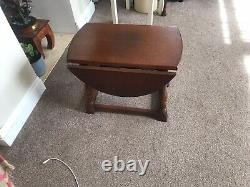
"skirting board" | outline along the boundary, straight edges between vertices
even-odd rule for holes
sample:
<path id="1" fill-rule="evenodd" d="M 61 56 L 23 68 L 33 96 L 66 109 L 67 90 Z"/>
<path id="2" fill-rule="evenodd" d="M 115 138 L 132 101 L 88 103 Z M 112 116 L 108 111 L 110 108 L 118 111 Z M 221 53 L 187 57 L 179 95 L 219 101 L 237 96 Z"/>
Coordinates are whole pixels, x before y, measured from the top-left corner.
<path id="1" fill-rule="evenodd" d="M 9 146 L 11 146 L 14 141 L 24 125 L 29 116 L 38 102 L 39 100 L 46 88 L 42 81 L 39 77 L 37 77 L 32 84 L 22 99 L 19 103 L 16 108 L 10 116 L 6 123 L 4 124 L 0 130 L 0 145 Z"/>
<path id="2" fill-rule="evenodd" d="M 75 19 L 76 25 L 78 30 L 84 25 L 89 22 L 95 11 L 95 6 L 93 2 L 91 0 L 88 5 L 84 10 L 82 14 L 78 15 L 77 19 L 76 17 Z"/>

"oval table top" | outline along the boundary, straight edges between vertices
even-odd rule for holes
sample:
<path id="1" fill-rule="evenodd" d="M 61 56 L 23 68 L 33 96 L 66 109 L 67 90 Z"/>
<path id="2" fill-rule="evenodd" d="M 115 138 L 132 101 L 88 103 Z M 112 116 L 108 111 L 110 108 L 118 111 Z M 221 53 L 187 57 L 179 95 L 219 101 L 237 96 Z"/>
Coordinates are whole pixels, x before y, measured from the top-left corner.
<path id="1" fill-rule="evenodd" d="M 95 23 L 88 23 L 80 29 L 74 37 L 69 47 L 67 59 L 68 63 L 74 63 L 82 65 L 129 68 L 157 70 L 176 70 L 181 57 L 183 45 L 181 35 L 177 27 L 167 27 L 143 25 L 113 24 Z"/>

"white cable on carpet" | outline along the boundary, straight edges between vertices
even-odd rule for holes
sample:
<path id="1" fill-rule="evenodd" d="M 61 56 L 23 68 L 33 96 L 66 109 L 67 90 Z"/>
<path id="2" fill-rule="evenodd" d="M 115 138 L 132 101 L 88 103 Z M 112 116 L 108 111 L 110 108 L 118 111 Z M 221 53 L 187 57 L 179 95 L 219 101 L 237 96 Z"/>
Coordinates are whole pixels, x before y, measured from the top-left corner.
<path id="1" fill-rule="evenodd" d="M 77 179 L 76 176 L 73 171 L 69 166 L 70 165 L 68 165 L 63 161 L 57 158 L 50 158 L 48 159 L 44 161 L 43 160 L 43 164 L 45 164 L 49 161 L 52 160 L 56 160 L 64 164 L 70 171 L 74 177 L 77 187 L 79 187 L 79 184 Z"/>

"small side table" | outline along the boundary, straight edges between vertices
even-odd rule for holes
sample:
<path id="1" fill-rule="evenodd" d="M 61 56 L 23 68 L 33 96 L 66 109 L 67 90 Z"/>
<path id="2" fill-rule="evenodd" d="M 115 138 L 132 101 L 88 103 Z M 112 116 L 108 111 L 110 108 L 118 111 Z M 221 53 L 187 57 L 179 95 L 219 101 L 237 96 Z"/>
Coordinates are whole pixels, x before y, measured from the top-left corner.
<path id="1" fill-rule="evenodd" d="M 183 45 L 181 36 L 177 27 L 166 27 L 142 25 L 90 23 L 89 23 L 78 31 L 71 42 L 68 50 L 67 59 L 67 67 L 75 76 L 86 84 L 85 97 L 85 108 L 87 113 L 92 114 L 97 110 L 112 112 L 116 112 L 145 115 L 156 118 L 161 121 L 167 121 L 167 87 L 170 81 L 175 77 L 181 57 Z M 127 107 L 114 105 L 99 104 L 95 103 L 99 91 L 116 96 L 125 97 L 136 97 L 158 92 L 157 107 L 149 109 Z"/>
<path id="2" fill-rule="evenodd" d="M 43 48 L 41 44 L 41 40 L 46 37 L 48 44 L 47 48 L 52 49 L 53 49 L 55 44 L 55 40 L 53 32 L 50 27 L 48 23 L 49 23 L 49 20 L 37 19 L 36 23 L 33 26 L 27 27 L 23 29 L 15 29 L 14 31 L 17 37 L 20 42 L 27 40 L 32 40 L 43 57 L 44 58 L 45 58 L 44 51 L 43 53 Z"/>

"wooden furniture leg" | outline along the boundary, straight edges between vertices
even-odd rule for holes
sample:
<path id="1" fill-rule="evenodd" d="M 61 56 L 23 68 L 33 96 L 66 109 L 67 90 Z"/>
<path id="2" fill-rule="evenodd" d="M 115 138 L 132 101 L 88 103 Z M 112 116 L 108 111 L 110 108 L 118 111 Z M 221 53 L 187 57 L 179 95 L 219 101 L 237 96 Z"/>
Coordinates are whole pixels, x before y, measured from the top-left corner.
<path id="1" fill-rule="evenodd" d="M 111 8 L 112 14 L 113 24 L 118 24 L 118 18 L 117 9 L 117 5 L 116 0 L 110 0 L 111 4 Z"/>
<path id="2" fill-rule="evenodd" d="M 55 44 L 55 40 L 53 32 L 48 24 L 46 27 L 46 35 L 45 36 L 48 42 L 48 44 L 47 48 L 52 49 L 53 49 Z"/>
<path id="3" fill-rule="evenodd" d="M 167 0 L 165 0 L 163 10 L 161 16 L 166 16 L 167 15 L 166 12 L 166 8 Z"/>
<path id="4" fill-rule="evenodd" d="M 144 109 L 129 107 L 116 106 L 112 105 L 99 104 L 95 104 L 96 98 L 98 94 L 97 90 L 87 85 L 86 84 L 85 93 L 85 107 L 86 113 L 90 114 L 94 114 L 96 109 L 97 110 L 108 112 L 121 113 L 125 113 L 135 115 L 143 115 L 153 117 L 154 115 L 156 119 L 163 122 L 167 122 L 168 115 L 167 114 L 167 93 L 166 86 L 164 86 L 160 91 L 159 89 L 158 98 L 158 109 L 156 110 L 148 109 Z"/>
<path id="5" fill-rule="evenodd" d="M 34 37 L 33 40 L 34 43 L 37 48 L 37 49 L 41 54 L 44 59 L 45 57 L 45 53 L 44 55 L 43 48 L 41 43 L 41 39 L 38 37 Z"/>
<path id="6" fill-rule="evenodd" d="M 167 121 L 167 116 L 168 118 L 167 113 L 167 93 L 166 86 L 165 86 L 160 90 L 159 91 L 159 108 L 157 116 L 158 120 L 165 122 Z"/>
<path id="7" fill-rule="evenodd" d="M 85 107 L 86 113 L 90 114 L 94 114 L 95 112 L 95 103 L 98 92 L 97 90 L 91 87 L 86 84 L 85 89 L 85 94 L 84 98 L 85 100 Z"/>

